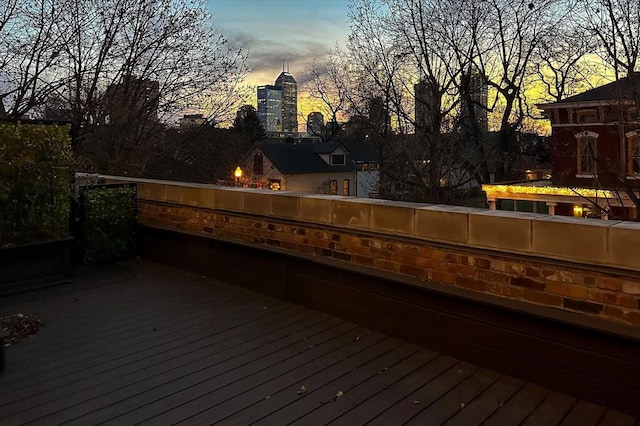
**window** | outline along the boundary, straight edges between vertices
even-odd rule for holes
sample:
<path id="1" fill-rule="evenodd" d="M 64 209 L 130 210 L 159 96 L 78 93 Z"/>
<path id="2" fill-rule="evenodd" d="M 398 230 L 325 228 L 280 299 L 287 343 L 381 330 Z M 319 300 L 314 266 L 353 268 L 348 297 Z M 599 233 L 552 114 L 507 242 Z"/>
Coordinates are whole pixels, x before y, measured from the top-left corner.
<path id="1" fill-rule="evenodd" d="M 634 132 L 635 134 L 628 136 L 629 154 L 628 158 L 629 158 L 628 174 L 632 176 L 636 176 L 640 175 L 640 132 Z"/>
<path id="2" fill-rule="evenodd" d="M 345 163 L 345 155 L 343 154 L 332 154 L 331 157 L 331 164 L 334 165 L 344 165 Z"/>
<path id="3" fill-rule="evenodd" d="M 597 122 L 598 118 L 598 111 L 595 109 L 586 109 L 584 110 L 578 110 L 576 113 L 576 123 L 593 123 Z"/>
<path id="4" fill-rule="evenodd" d="M 262 175 L 264 174 L 263 165 L 263 158 L 262 154 L 258 153 L 257 152 L 254 156 L 253 171 L 254 175 Z"/>
<path id="5" fill-rule="evenodd" d="M 344 196 L 348 196 L 350 195 L 349 190 L 349 179 L 344 179 L 343 182 L 343 188 L 342 195 Z"/>
<path id="6" fill-rule="evenodd" d="M 576 136 L 577 138 L 577 175 L 595 175 L 596 173 L 597 136 L 597 134 L 590 132 L 583 132 Z"/>
<path id="7" fill-rule="evenodd" d="M 337 180 L 332 180 L 330 181 L 329 190 L 329 194 L 332 195 L 337 195 Z"/>
<path id="8" fill-rule="evenodd" d="M 277 179 L 271 179 L 269 185 L 269 189 L 276 191 L 282 190 L 281 189 L 281 180 Z"/>

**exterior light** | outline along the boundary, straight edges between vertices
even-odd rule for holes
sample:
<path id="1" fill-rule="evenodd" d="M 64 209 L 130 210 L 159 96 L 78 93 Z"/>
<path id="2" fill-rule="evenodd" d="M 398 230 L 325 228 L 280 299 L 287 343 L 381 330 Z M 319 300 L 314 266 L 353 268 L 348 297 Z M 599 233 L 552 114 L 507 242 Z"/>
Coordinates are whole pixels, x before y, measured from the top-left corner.
<path id="1" fill-rule="evenodd" d="M 583 213 L 583 207 L 579 205 L 575 205 L 573 209 L 574 215 L 576 217 L 582 217 Z"/>
<path id="2" fill-rule="evenodd" d="M 234 172 L 235 180 L 235 185 L 236 187 L 239 186 L 239 182 L 243 174 L 243 173 L 242 169 L 238 166 L 235 170 Z"/>
<path id="3" fill-rule="evenodd" d="M 487 195 L 500 197 L 500 195 L 515 194 L 555 195 L 568 196 L 574 196 L 606 198 L 614 198 L 615 195 L 613 191 L 599 189 L 579 188 L 569 188 L 545 186 L 539 187 L 535 187 L 515 185 L 483 185 L 483 189 L 487 194 Z"/>

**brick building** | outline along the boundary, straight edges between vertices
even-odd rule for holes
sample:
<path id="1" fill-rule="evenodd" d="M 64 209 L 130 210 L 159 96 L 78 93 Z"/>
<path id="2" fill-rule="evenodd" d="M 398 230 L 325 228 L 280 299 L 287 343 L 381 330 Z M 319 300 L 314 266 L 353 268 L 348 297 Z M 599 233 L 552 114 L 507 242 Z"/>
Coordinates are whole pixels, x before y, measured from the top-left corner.
<path id="1" fill-rule="evenodd" d="M 551 122 L 552 132 L 551 152 L 552 166 L 552 180 L 525 183 L 514 185 L 484 185 L 491 208 L 495 208 L 498 200 L 514 200 L 517 207 L 517 201 L 526 201 L 535 207 L 543 203 L 551 214 L 632 219 L 637 217 L 637 209 L 634 201 L 640 189 L 640 117 L 638 105 L 640 98 L 640 77 L 619 80 L 557 102 L 539 105 Z"/>

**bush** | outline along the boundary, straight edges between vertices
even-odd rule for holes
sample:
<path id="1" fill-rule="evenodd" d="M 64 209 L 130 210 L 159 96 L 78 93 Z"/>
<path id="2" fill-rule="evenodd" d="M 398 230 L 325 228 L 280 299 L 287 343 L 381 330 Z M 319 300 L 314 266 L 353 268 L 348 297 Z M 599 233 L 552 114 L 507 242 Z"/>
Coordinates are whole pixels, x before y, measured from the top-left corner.
<path id="1" fill-rule="evenodd" d="M 0 123 L 0 246 L 49 240 L 66 237 L 69 233 L 70 196 L 72 173 L 72 151 L 68 125 L 57 125 L 11 122 Z"/>

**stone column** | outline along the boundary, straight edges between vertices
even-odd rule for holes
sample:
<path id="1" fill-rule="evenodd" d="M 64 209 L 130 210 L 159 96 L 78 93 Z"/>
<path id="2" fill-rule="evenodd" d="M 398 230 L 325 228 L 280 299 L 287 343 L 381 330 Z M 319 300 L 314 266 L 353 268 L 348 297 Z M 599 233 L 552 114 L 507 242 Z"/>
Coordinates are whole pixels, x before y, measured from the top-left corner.
<path id="1" fill-rule="evenodd" d="M 488 199 L 489 207 L 490 210 L 496 210 L 496 200 L 494 199 Z"/>
<path id="2" fill-rule="evenodd" d="M 558 203 L 548 202 L 545 204 L 547 205 L 549 210 L 549 214 L 550 216 L 554 216 L 555 214 L 555 207 L 557 204 Z"/>

